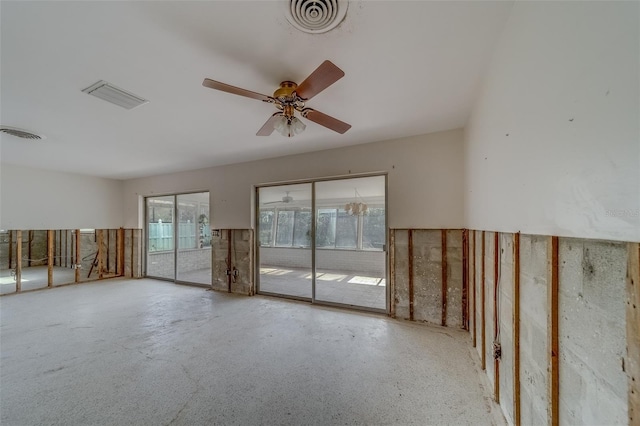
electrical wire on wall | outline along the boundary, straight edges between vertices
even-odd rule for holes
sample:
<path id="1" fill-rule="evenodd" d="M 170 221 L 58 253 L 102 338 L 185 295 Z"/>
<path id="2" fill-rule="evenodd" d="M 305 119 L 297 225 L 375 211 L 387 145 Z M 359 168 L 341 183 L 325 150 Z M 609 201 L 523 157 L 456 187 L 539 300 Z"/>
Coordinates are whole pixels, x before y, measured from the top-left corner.
<path id="1" fill-rule="evenodd" d="M 495 241 L 495 256 L 498 258 L 494 260 L 497 266 L 495 273 L 497 274 L 495 287 L 494 292 L 494 320 L 495 327 L 493 347 L 494 353 L 494 359 L 501 359 L 501 346 L 500 339 L 501 335 L 500 312 L 501 305 L 500 296 L 501 274 L 502 265 L 501 262 L 502 253 L 500 241 L 501 241 L 500 235 L 498 232 Z"/>

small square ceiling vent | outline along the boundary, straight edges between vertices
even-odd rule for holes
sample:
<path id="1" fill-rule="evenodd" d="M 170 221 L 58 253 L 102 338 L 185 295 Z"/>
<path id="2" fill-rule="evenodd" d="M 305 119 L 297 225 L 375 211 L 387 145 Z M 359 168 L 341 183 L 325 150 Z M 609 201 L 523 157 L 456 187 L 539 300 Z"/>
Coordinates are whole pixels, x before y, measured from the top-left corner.
<path id="1" fill-rule="evenodd" d="M 127 109 L 132 109 L 149 102 L 149 101 L 145 99 L 117 87 L 105 81 L 102 80 L 81 91 Z"/>

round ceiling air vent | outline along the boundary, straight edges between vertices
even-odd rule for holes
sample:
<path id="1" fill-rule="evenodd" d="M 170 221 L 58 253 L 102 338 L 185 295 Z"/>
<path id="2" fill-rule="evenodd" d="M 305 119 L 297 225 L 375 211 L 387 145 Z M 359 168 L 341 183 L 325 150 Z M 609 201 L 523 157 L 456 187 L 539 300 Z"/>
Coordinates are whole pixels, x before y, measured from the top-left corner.
<path id="1" fill-rule="evenodd" d="M 0 132 L 8 134 L 19 138 L 35 140 L 40 140 L 46 138 L 42 135 L 39 135 L 25 130 L 7 126 L 0 126 Z"/>
<path id="2" fill-rule="evenodd" d="M 301 31 L 312 34 L 323 33 L 329 31 L 339 25 L 345 17 L 348 7 L 348 0 L 290 0 L 287 2 L 286 15 L 289 22 L 295 27 Z"/>

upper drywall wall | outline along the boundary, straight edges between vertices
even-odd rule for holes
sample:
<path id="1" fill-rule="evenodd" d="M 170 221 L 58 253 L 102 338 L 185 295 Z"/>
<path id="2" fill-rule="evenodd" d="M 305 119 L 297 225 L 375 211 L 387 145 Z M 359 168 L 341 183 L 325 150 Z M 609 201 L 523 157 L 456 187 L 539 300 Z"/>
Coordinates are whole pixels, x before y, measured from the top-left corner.
<path id="1" fill-rule="evenodd" d="M 216 228 L 253 228 L 252 217 L 253 186 L 266 183 L 376 172 L 388 172 L 388 215 L 390 228 L 461 228 L 463 224 L 463 132 L 459 129 L 450 131 L 412 137 L 391 141 L 366 144 L 311 153 L 165 175 L 129 180 L 124 183 L 125 227 L 142 227 L 141 201 L 144 196 L 206 190 L 210 191 L 212 206 L 212 226 Z"/>
<path id="2" fill-rule="evenodd" d="M 465 133 L 465 222 L 469 228 L 618 240 L 640 241 L 639 32 L 639 2 L 516 2 L 497 48 Z"/>
<path id="3" fill-rule="evenodd" d="M 117 228 L 122 226 L 122 181 L 50 171 L 6 164 L 2 164 L 0 171 L 0 229 L 65 229 L 88 228 Z"/>

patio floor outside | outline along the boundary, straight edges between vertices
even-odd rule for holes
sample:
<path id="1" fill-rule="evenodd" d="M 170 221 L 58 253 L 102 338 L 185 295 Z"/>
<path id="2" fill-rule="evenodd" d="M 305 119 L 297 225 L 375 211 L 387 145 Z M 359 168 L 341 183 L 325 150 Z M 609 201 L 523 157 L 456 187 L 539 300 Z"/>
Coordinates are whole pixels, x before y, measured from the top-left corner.
<path id="1" fill-rule="evenodd" d="M 382 310 L 386 310 L 386 279 L 382 276 L 374 276 L 353 272 L 322 269 L 317 271 L 316 284 L 316 300 L 326 302 L 357 306 Z M 279 294 L 311 299 L 312 279 L 312 270 L 305 268 L 294 268 L 277 266 L 261 265 L 260 270 L 259 292 Z"/>

